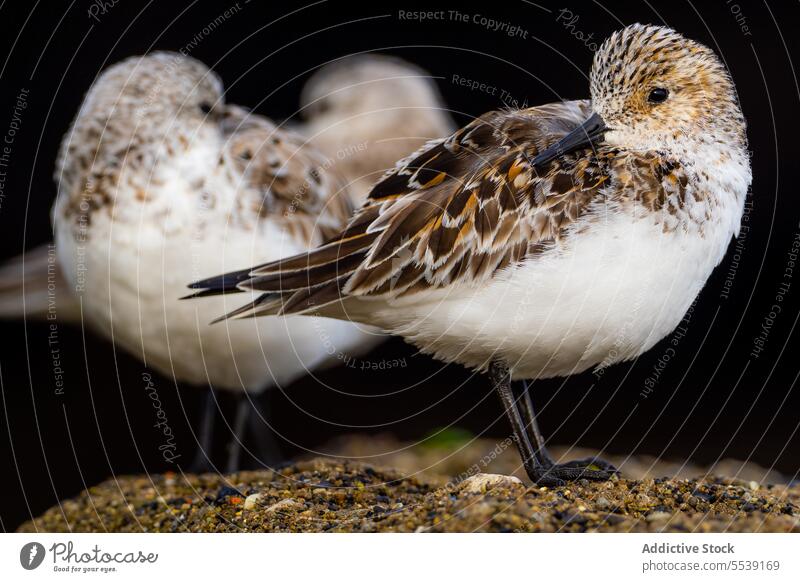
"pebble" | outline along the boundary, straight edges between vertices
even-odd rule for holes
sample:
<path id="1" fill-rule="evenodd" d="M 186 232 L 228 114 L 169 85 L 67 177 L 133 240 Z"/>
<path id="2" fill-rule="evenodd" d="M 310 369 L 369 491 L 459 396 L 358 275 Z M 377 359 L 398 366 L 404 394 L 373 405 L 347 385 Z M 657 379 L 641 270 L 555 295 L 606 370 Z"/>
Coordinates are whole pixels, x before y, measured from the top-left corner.
<path id="1" fill-rule="evenodd" d="M 479 473 L 468 478 L 461 483 L 461 490 L 468 493 L 484 493 L 500 486 L 510 487 L 516 485 L 522 485 L 522 481 L 518 478 L 514 476 L 508 476 L 504 475 Z"/>
<path id="2" fill-rule="evenodd" d="M 595 506 L 599 509 L 606 509 L 612 506 L 609 500 L 603 496 L 599 496 L 595 501 Z"/>
<path id="3" fill-rule="evenodd" d="M 261 498 L 261 493 L 258 493 L 247 496 L 244 503 L 244 510 L 251 510 L 257 507 Z"/>

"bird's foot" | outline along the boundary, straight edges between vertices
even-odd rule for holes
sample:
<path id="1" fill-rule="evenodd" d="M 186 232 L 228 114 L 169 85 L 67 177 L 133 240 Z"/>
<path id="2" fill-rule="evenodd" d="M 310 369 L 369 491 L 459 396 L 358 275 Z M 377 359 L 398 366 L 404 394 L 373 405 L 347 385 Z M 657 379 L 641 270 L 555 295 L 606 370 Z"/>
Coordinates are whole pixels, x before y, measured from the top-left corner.
<path id="1" fill-rule="evenodd" d="M 539 486 L 563 486 L 566 482 L 582 479 L 594 481 L 604 481 L 609 480 L 615 475 L 619 475 L 619 471 L 614 465 L 598 458 L 591 457 L 558 464 L 553 464 L 549 466 L 539 466 L 531 468 L 528 472 L 530 478 Z"/>

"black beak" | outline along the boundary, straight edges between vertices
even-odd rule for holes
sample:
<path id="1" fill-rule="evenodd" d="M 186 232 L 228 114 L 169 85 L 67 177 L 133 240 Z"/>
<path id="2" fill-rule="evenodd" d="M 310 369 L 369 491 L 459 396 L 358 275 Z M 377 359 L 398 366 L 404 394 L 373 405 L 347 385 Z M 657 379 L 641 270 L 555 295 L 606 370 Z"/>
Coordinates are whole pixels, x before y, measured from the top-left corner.
<path id="1" fill-rule="evenodd" d="M 569 133 L 556 143 L 550 146 L 533 158 L 532 163 L 535 167 L 540 167 L 558 157 L 562 155 L 593 144 L 597 142 L 607 129 L 605 124 L 599 114 L 595 113 L 581 125 Z"/>

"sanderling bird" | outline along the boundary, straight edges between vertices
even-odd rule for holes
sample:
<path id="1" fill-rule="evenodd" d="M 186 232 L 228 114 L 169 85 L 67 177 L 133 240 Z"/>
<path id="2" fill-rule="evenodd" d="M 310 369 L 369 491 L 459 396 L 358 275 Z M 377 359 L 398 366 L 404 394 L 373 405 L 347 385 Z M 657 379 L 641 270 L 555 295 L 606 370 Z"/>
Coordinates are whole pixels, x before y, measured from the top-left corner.
<path id="1" fill-rule="evenodd" d="M 299 111 L 304 121 L 300 123 L 290 122 L 287 128 L 307 138 L 313 147 L 326 156 L 326 167 L 347 181 L 349 196 L 357 206 L 363 202 L 372 186 L 399 159 L 411 153 L 429 140 L 450 135 L 455 127 L 432 77 L 428 72 L 399 58 L 380 54 L 361 54 L 340 59 L 319 69 L 303 87 Z M 52 288 L 57 290 L 58 320 L 63 323 L 80 323 L 80 313 L 76 298 L 62 275 L 60 266 L 55 260 L 55 246 L 44 244 L 0 265 L 0 318 L 19 318 L 24 314 L 35 319 L 45 317 L 53 307 Z"/>
<path id="2" fill-rule="evenodd" d="M 397 57 L 375 54 L 359 54 L 338 60 L 321 68 L 306 82 L 301 95 L 301 115 L 307 120 L 300 130 L 319 150 L 336 164 L 336 169 L 348 182 L 352 197 L 359 205 L 364 202 L 373 185 L 402 158 L 412 153 L 429 140 L 447 137 L 456 129 L 435 83 L 430 73 Z"/>
<path id="3" fill-rule="evenodd" d="M 319 318 L 265 319 L 249 325 L 213 328 L 200 321 L 196 305 L 178 301 L 188 279 L 292 255 L 316 246 L 341 230 L 352 215 L 352 206 L 340 177 L 329 170 L 329 161 L 301 138 L 282 129 L 265 118 L 224 102 L 223 84 L 203 63 L 179 54 L 160 52 L 124 60 L 101 74 L 90 89 L 70 129 L 63 139 L 55 174 L 58 190 L 53 217 L 58 266 L 80 306 L 81 317 L 88 325 L 163 374 L 183 383 L 240 393 L 228 470 L 239 465 L 240 438 L 246 430 L 258 432 L 257 446 L 265 446 L 266 425 L 251 396 L 273 386 L 284 386 L 313 369 L 337 363 L 343 354 L 361 350 L 377 338 L 352 323 Z M 194 466 L 205 467 L 216 403 L 210 390 L 200 433 L 200 451 Z M 223 309 L 226 303 L 216 296 L 200 309 Z"/>
<path id="4" fill-rule="evenodd" d="M 447 138 L 430 143 L 401 162 L 374 187 L 367 202 L 337 237 L 312 252 L 191 285 L 207 292 L 258 291 L 262 294 L 225 317 L 313 313 L 373 324 L 402 337 L 440 360 L 459 363 L 487 374 L 501 400 L 529 477 L 538 484 L 559 484 L 575 478 L 608 479 L 618 471 L 598 458 L 557 464 L 546 451 L 526 385 L 515 389 L 511 381 L 558 377 L 631 359 L 646 351 L 675 328 L 736 235 L 751 177 L 744 121 L 733 82 L 720 60 L 710 49 L 667 28 L 635 24 L 611 35 L 595 54 L 590 77 L 591 99 L 487 113 Z"/>
<path id="5" fill-rule="evenodd" d="M 78 201 L 56 210 L 53 220 L 67 247 L 58 257 L 55 244 L 44 244 L 0 266 L 0 318 L 57 316 L 60 323 L 79 324 L 82 319 L 80 297 L 86 293 L 85 318 L 111 336 L 110 321 L 122 327 L 113 339 L 160 371 L 185 383 L 256 392 L 273 385 L 286 385 L 305 371 L 335 365 L 371 349 L 383 336 L 320 319 L 312 326 L 302 319 L 277 332 L 260 323 L 249 330 L 237 328 L 229 334 L 194 327 L 193 311 L 168 304 L 175 284 L 183 288 L 187 269 L 210 274 L 228 265 L 248 266 L 252 258 L 267 260 L 295 252 L 344 226 L 341 203 L 331 200 L 331 175 L 353 182 L 347 189 L 351 199 L 364 200 L 369 186 L 396 161 L 430 138 L 446 136 L 454 129 L 433 81 L 426 72 L 397 58 L 366 54 L 337 61 L 315 73 L 303 89 L 303 123 L 291 127 L 313 141 L 308 145 L 262 118 L 221 102 L 221 82 L 200 63 L 167 52 L 117 65 L 99 78 L 65 143 L 56 178 L 63 196 Z M 209 392 L 201 439 L 207 449 L 215 403 Z M 119 197 L 111 189 L 116 175 L 145 188 L 134 194 L 123 188 Z M 175 130 L 192 144 L 175 148 L 165 132 Z M 124 265 L 132 269 L 107 285 L 101 278 Z M 116 244 L 122 238 L 126 248 L 95 251 L 98 244 Z M 236 425 L 254 404 L 242 398 Z M 199 120 L 195 106 L 202 95 L 208 115 Z M 185 81 L 176 90 L 168 89 L 172 72 Z M 221 156 L 219 167 L 206 164 L 218 149 Z M 128 151 L 126 139 L 139 141 L 148 141 Z M 104 215 L 102 227 L 89 226 L 99 220 L 93 214 Z M 225 259 L 218 254 L 223 246 L 231 245 Z M 239 208 L 226 210 L 233 220 L 225 222 L 225 205 Z M 90 288 L 83 273 L 91 265 Z M 208 366 L 199 365 L 201 347 Z M 68 236 L 73 221 L 78 220 L 78 229 Z M 247 161 L 248 148 L 259 152 Z M 173 182 L 180 167 L 185 177 Z M 158 172 L 148 165 L 157 157 Z M 110 176 L 98 187 L 97 176 Z M 295 331 L 296 341 L 289 341 L 289 329 Z M 159 175 L 171 171 L 169 182 Z M 90 233 L 85 244 L 75 244 Z"/>

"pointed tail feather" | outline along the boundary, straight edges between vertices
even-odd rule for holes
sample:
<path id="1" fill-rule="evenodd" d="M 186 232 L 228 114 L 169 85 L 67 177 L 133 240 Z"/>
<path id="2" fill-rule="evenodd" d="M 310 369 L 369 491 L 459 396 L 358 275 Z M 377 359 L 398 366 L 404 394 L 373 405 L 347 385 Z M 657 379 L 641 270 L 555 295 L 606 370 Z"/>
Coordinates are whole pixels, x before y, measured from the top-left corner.
<path id="1" fill-rule="evenodd" d="M 232 292 L 239 292 L 238 284 L 249 279 L 253 268 L 249 268 L 243 270 L 226 273 L 221 275 L 193 282 L 187 286 L 191 289 L 196 289 L 201 290 L 209 295 L 217 293 Z M 204 296 L 199 293 L 185 297 L 189 298 L 197 296 Z"/>
<path id="2" fill-rule="evenodd" d="M 212 320 L 209 324 L 211 325 L 233 319 L 246 319 L 264 315 L 272 315 L 277 314 L 281 307 L 282 299 L 279 295 L 265 293 L 261 295 L 254 300 L 234 310 Z"/>
<path id="3" fill-rule="evenodd" d="M 80 320 L 79 304 L 59 265 L 53 244 L 49 243 L 37 247 L 7 261 L 0 268 L 0 318 L 11 319 L 26 317 L 40 319 L 57 317 L 59 321 L 73 323 Z"/>
<path id="4" fill-rule="evenodd" d="M 319 266 L 340 261 L 354 253 L 365 251 L 381 233 L 360 233 L 348 237 L 334 240 L 306 253 L 302 253 L 259 266 L 251 269 L 253 275 L 264 275 L 281 272 L 286 273 L 292 271 L 304 271 Z"/>
<path id="5" fill-rule="evenodd" d="M 338 261 L 326 263 L 300 271 L 278 271 L 263 275 L 255 275 L 250 279 L 242 283 L 241 287 L 246 289 L 269 292 L 284 293 L 313 288 L 329 283 L 333 279 L 349 275 L 355 271 L 365 256 L 366 252 L 359 252 L 345 257 Z"/>
<path id="6" fill-rule="evenodd" d="M 335 240 L 310 251 L 245 270 L 233 272 L 189 284 L 189 288 L 197 290 L 183 299 L 187 299 L 246 291 L 263 292 L 256 299 L 217 319 L 213 323 L 226 320 L 267 315 L 280 315 L 299 314 L 312 312 L 343 299 L 342 289 L 364 259 L 368 250 L 379 234 L 362 232 Z"/>

